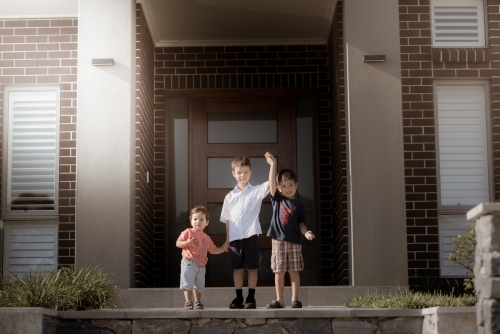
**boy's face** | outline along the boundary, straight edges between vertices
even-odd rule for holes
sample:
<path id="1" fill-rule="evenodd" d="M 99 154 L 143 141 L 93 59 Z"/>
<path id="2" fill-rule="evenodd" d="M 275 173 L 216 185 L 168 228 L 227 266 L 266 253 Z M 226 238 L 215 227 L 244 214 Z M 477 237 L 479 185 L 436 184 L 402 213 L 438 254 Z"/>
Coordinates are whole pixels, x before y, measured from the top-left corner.
<path id="1" fill-rule="evenodd" d="M 277 186 L 278 189 L 283 196 L 290 199 L 294 198 L 295 195 L 298 188 L 298 183 L 292 180 L 284 180 L 286 181 L 281 181 Z"/>
<path id="2" fill-rule="evenodd" d="M 246 187 L 249 181 L 252 174 L 251 168 L 247 166 L 242 166 L 238 167 L 235 167 L 233 171 L 232 172 L 233 177 L 235 178 L 237 182 L 239 187 L 242 188 Z"/>
<path id="3" fill-rule="evenodd" d="M 198 232 L 202 232 L 204 229 L 209 223 L 209 222 L 206 218 L 205 214 L 201 212 L 200 212 L 193 214 L 191 217 L 191 224 L 194 229 Z"/>

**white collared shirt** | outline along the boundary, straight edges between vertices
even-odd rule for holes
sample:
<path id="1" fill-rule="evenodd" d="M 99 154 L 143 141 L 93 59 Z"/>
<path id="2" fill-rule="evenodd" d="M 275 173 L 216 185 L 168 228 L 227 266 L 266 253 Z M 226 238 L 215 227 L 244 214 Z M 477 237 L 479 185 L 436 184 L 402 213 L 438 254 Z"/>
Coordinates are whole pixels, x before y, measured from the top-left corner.
<path id="1" fill-rule="evenodd" d="M 250 237 L 256 234 L 261 234 L 262 232 L 258 216 L 261 208 L 262 200 L 269 194 L 268 182 L 264 183 L 253 187 L 249 182 L 245 189 L 241 190 L 237 186 L 230 192 L 225 197 L 220 219 L 222 222 L 229 221 L 229 241 L 238 240 Z"/>

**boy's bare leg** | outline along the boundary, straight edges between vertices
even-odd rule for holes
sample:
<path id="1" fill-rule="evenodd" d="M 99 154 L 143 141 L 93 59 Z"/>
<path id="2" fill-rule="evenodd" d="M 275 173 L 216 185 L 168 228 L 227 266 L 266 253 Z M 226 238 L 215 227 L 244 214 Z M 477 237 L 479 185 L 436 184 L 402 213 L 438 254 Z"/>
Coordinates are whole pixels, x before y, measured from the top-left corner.
<path id="1" fill-rule="evenodd" d="M 247 270 L 248 274 L 248 287 L 251 288 L 255 289 L 257 284 L 258 274 L 257 269 L 249 269 Z"/>
<path id="2" fill-rule="evenodd" d="M 284 280 L 285 272 L 278 272 L 276 273 L 275 274 L 275 285 L 277 300 L 279 302 L 282 304 L 284 304 Z"/>
<path id="3" fill-rule="evenodd" d="M 190 290 L 184 290 L 184 294 L 186 302 L 188 302 L 192 301 L 192 291 Z"/>
<path id="4" fill-rule="evenodd" d="M 235 288 L 236 289 L 242 289 L 243 285 L 243 269 L 234 269 L 233 272 L 233 277 Z"/>
<path id="5" fill-rule="evenodd" d="M 196 289 L 192 290 L 194 291 L 194 296 L 195 302 L 200 302 L 201 300 L 201 292 L 200 292 Z"/>
<path id="6" fill-rule="evenodd" d="M 292 290 L 292 301 L 297 300 L 299 300 L 300 277 L 300 273 L 297 271 L 291 271 L 289 272 Z"/>

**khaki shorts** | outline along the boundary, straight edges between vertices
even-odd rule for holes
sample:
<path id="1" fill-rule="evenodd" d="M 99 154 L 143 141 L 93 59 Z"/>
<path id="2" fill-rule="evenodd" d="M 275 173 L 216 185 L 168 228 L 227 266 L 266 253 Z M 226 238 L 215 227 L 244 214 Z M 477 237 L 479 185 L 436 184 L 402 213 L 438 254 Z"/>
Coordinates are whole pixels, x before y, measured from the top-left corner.
<path id="1" fill-rule="evenodd" d="M 272 243 L 271 270 L 272 269 L 274 273 L 280 272 L 299 271 L 303 271 L 304 267 L 304 263 L 301 249 L 301 245 L 288 242 L 275 240 L 273 238 Z"/>

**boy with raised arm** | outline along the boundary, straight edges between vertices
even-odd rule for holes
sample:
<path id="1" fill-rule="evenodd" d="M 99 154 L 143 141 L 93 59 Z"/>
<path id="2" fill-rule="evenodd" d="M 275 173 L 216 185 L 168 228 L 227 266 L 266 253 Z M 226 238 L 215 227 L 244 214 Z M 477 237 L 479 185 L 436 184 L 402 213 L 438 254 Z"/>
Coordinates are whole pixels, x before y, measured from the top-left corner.
<path id="1" fill-rule="evenodd" d="M 267 161 L 270 166 L 269 179 L 269 187 L 273 211 L 271 225 L 266 236 L 272 238 L 272 245 L 271 268 L 275 274 L 276 299 L 266 306 L 266 308 L 284 308 L 284 280 L 285 272 L 289 272 L 292 289 L 292 297 L 291 308 L 302 308 L 302 304 L 299 299 L 300 277 L 300 272 L 304 267 L 301 245 L 302 241 L 302 234 L 307 240 L 312 240 L 316 237 L 306 226 L 306 216 L 304 204 L 295 198 L 298 187 L 298 182 L 294 172 L 287 169 L 282 170 L 276 177 L 276 162 L 274 156 L 268 152 L 265 155 Z"/>
<path id="2" fill-rule="evenodd" d="M 229 247 L 230 264 L 233 270 L 233 278 L 236 291 L 236 297 L 231 303 L 229 308 L 234 309 L 256 309 L 255 291 L 257 283 L 257 270 L 259 267 L 259 255 L 260 251 L 259 242 L 259 236 L 262 232 L 260 223 L 258 217 L 262 202 L 269 192 L 268 182 L 253 187 L 249 182 L 252 173 L 251 164 L 249 158 L 245 156 L 239 156 L 234 158 L 231 164 L 233 177 L 237 180 L 237 184 L 233 190 L 226 195 L 223 206 L 220 220 L 226 224 L 226 242 L 222 248 Z M 245 266 L 248 272 L 248 294 L 244 302 L 242 289 L 243 285 L 243 272 Z"/>

